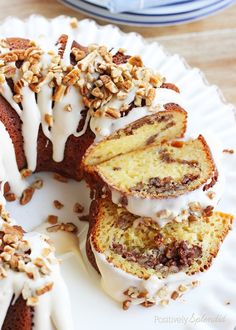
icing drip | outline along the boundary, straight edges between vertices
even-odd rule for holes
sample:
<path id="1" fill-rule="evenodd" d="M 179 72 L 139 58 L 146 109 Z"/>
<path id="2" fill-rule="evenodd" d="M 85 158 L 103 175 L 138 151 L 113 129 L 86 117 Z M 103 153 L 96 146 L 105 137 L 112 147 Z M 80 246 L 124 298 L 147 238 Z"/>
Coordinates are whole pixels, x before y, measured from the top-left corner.
<path id="1" fill-rule="evenodd" d="M 70 299 L 67 290 L 66 286 L 61 276 L 57 274 L 53 277 L 54 283 L 54 287 L 47 297 L 47 294 L 40 297 L 40 300 L 37 306 L 34 307 L 34 322 L 36 330 L 41 330 L 55 328 L 58 330 L 62 330 L 66 329 L 70 330 L 74 329 L 72 319 L 70 308 L 71 304 L 70 303 Z"/>
<path id="2" fill-rule="evenodd" d="M 65 66 L 69 66 L 70 64 L 70 55 L 73 42 L 73 38 L 72 37 L 68 35 L 67 38 L 66 46 L 64 52 L 62 59 L 62 64 Z"/>
<path id="3" fill-rule="evenodd" d="M 28 168 L 33 171 L 36 169 L 37 159 L 37 145 L 38 133 L 41 120 L 40 119 L 40 115 L 38 107 L 35 98 L 35 94 L 27 87 L 22 87 L 22 97 L 23 95 L 22 102 L 23 110 L 21 115 L 21 119 L 23 123 L 22 126 L 22 132 L 24 139 L 24 148 L 25 154 L 27 161 Z"/>
<path id="4" fill-rule="evenodd" d="M 50 132 L 49 127 L 46 123 L 44 119 L 46 114 L 52 115 L 53 114 L 52 103 L 52 94 L 53 90 L 46 84 L 44 84 L 41 88 L 40 92 L 38 94 L 37 100 L 38 106 L 40 110 L 41 116 L 41 123 L 44 135 L 48 138 L 50 138 Z"/>
<path id="5" fill-rule="evenodd" d="M 51 79 L 50 75 L 47 75 L 47 68 L 50 64 L 51 60 L 51 58 L 48 54 L 44 53 L 41 58 L 42 70 L 43 73 L 46 77 L 41 86 L 39 93 L 37 95 L 37 102 L 38 106 L 41 116 L 41 123 L 43 131 L 43 132 L 47 138 L 50 138 L 50 132 L 49 127 L 46 123 L 44 119 L 46 114 L 53 115 L 52 103 L 53 89 L 53 88 L 48 85 L 50 83 Z"/>
<path id="6" fill-rule="evenodd" d="M 2 122 L 0 122 L 1 149 L 0 156 L 0 182 L 8 182 L 10 185 L 12 189 L 16 194 L 18 196 L 20 196 L 22 192 L 26 187 L 26 183 L 22 180 L 20 172 L 19 172 L 16 160 L 15 152 L 13 144 L 8 132 Z M 2 203 L 1 198 L 0 201 Z M 1 191 L 0 194 L 1 196 Z"/>
<path id="7" fill-rule="evenodd" d="M 53 127 L 52 125 L 50 140 L 52 141 L 54 147 L 53 150 L 53 159 L 58 162 L 62 161 L 64 156 L 64 151 L 66 142 L 69 136 L 73 134 L 76 135 L 77 130 L 81 117 L 81 110 L 83 109 L 82 100 L 82 96 L 78 92 L 74 86 L 70 87 L 65 96 L 58 102 L 56 102 L 53 109 L 54 117 Z M 70 103 L 71 111 L 65 111 L 65 107 Z"/>
<path id="8" fill-rule="evenodd" d="M 6 268 L 3 259 L 1 259 L 0 270 L 5 269 L 5 275 L 1 277 L 0 286 L 0 328 L 3 323 L 12 298 L 14 296 L 13 304 L 21 294 L 29 305 L 33 306 L 34 310 L 33 317 L 34 329 L 39 330 L 50 330 L 54 327 L 59 330 L 73 330 L 72 319 L 70 309 L 70 302 L 67 290 L 64 282 L 60 274 L 59 264 L 54 255 L 54 250 L 48 242 L 48 237 L 44 235 L 33 232 L 23 234 L 22 238 L 18 238 L 16 250 L 15 251 L 16 255 L 23 256 L 23 260 L 19 256 L 19 264 L 21 261 L 21 270 L 17 271 Z M 0 230 L 4 232 L 7 225 L 8 231 L 16 223 L 12 220 L 2 214 L 4 218 L 0 218 Z M 27 249 L 31 253 L 25 253 L 18 244 L 27 244 Z M 48 284 L 52 284 L 52 288 L 41 292 L 37 291 L 44 289 Z M 42 263 L 44 268 L 44 272 L 40 271 Z M 36 298 L 36 302 L 32 303 L 32 298 Z M 33 274 L 33 278 L 26 274 Z M 24 261 L 26 257 L 28 262 Z M 41 263 L 39 266 L 37 262 Z"/>

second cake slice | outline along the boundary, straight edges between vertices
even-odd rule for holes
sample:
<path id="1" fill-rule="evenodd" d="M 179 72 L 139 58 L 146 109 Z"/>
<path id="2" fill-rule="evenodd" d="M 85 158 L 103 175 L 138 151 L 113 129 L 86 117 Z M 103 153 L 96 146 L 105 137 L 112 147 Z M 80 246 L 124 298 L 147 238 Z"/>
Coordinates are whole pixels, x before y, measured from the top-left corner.
<path id="1" fill-rule="evenodd" d="M 121 155 L 100 164 L 95 167 L 96 178 L 94 180 L 99 188 L 107 191 L 115 204 L 119 204 L 128 209 L 131 213 L 142 216 L 151 217 L 162 225 L 172 220 L 181 220 L 181 218 L 186 218 L 190 215 L 194 216 L 211 212 L 218 201 L 219 197 L 214 191 L 218 177 L 217 169 L 210 150 L 203 136 L 199 135 L 197 139 L 190 139 L 187 141 L 173 141 L 165 142 L 157 146 L 151 146 Z"/>

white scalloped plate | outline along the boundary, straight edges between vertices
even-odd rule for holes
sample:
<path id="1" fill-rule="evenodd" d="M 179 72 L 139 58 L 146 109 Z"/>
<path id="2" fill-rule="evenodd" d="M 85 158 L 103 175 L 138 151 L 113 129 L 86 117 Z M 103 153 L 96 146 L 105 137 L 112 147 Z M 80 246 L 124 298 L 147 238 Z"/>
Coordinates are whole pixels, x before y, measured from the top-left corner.
<path id="1" fill-rule="evenodd" d="M 216 329 L 233 330 L 236 325 L 236 230 L 232 231 L 226 239 L 218 256 L 210 270 L 206 272 L 201 281 L 201 285 L 184 296 L 182 300 L 173 302 L 166 308 L 156 307 L 147 309 L 137 306 L 125 312 L 118 305 L 102 292 L 99 286 L 99 277 L 87 262 L 83 262 L 82 255 L 85 261 L 84 247 L 87 224 L 80 222 L 72 211 L 73 204 L 78 201 L 86 206 L 85 214 L 89 204 L 89 194 L 85 184 L 71 181 L 67 184 L 60 183 L 52 179 L 52 175 L 47 173 L 35 175 L 45 178 L 45 184 L 43 189 L 37 192 L 31 203 L 23 207 L 19 207 L 18 203 L 8 203 L 8 209 L 18 222 L 28 230 L 38 227 L 46 218 L 49 213 L 58 214 L 62 220 L 73 221 L 79 226 L 81 252 L 79 252 L 79 244 L 77 240 L 68 234 L 55 234 L 51 236 L 55 242 L 58 254 L 62 259 L 62 272 L 67 282 L 72 301 L 75 329 L 102 330 L 111 329 L 115 330 L 128 329 L 144 330 L 167 329 Z M 8 18 L 0 26 L 0 37 L 15 36 L 37 39 L 44 47 L 48 47 L 63 33 L 70 34 L 76 40 L 85 45 L 92 42 L 103 43 L 109 46 L 126 47 L 129 54 L 142 54 L 145 63 L 164 74 L 170 82 L 177 83 L 188 103 L 189 119 L 189 131 L 196 131 L 201 132 L 206 129 L 213 131 L 220 139 L 224 148 L 236 149 L 236 126 L 233 106 L 226 103 L 217 87 L 209 85 L 200 70 L 190 68 L 180 56 L 168 54 L 162 46 L 156 43 L 147 43 L 136 33 L 124 34 L 117 27 L 110 25 L 99 27 L 94 21 L 88 20 L 81 21 L 76 29 L 70 28 L 70 18 L 61 16 L 50 21 L 42 17 L 32 16 L 25 22 L 15 18 Z M 226 176 L 226 191 L 217 209 L 236 214 L 236 155 L 224 154 L 223 160 Z M 53 210 L 52 202 L 55 198 L 64 202 L 65 206 L 62 210 Z"/>

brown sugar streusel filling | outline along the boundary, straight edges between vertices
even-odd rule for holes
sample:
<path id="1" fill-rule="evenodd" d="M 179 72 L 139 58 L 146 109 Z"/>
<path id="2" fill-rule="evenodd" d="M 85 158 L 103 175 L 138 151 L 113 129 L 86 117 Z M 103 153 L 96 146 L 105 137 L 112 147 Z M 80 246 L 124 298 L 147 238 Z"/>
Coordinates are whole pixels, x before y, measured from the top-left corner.
<path id="1" fill-rule="evenodd" d="M 150 247 L 143 250 L 136 247 L 132 250 L 129 249 L 123 245 L 118 243 L 113 242 L 110 248 L 114 252 L 122 256 L 125 260 L 134 262 L 145 268 L 150 268 L 154 269 L 163 273 L 173 273 L 178 272 L 186 267 L 191 265 L 195 259 L 201 256 L 202 252 L 201 246 L 194 245 L 190 245 L 185 241 L 175 241 L 169 244 L 164 244 L 160 243 L 156 246 Z M 157 242 L 161 240 L 160 235 L 157 236 Z"/>

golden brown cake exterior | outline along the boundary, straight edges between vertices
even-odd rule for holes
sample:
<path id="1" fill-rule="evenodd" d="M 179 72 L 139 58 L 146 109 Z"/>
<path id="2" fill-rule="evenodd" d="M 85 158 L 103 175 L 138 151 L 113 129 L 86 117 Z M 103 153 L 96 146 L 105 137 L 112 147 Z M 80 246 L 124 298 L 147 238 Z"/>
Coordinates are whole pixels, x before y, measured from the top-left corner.
<path id="1" fill-rule="evenodd" d="M 16 301 L 15 303 L 10 305 L 5 319 L 2 328 L 2 330 L 31 330 L 33 326 L 33 322 L 32 318 L 33 312 L 33 308 L 26 305 L 26 301 L 20 296 Z"/>
<path id="2" fill-rule="evenodd" d="M 97 265 L 94 254 L 93 253 L 90 242 L 90 238 L 92 233 L 92 231 L 96 225 L 97 218 L 99 211 L 99 201 L 98 199 L 94 199 L 91 203 L 90 207 L 89 216 L 89 228 L 87 236 L 86 245 L 86 253 L 89 261 L 94 268 L 99 274 L 100 272 Z"/>
<path id="3" fill-rule="evenodd" d="M 0 95 L 0 120 L 4 125 L 10 136 L 14 145 L 16 158 L 19 169 L 26 167 L 26 160 L 23 149 L 23 138 L 21 132 L 21 123 L 20 119 L 15 111 L 4 98 Z"/>

